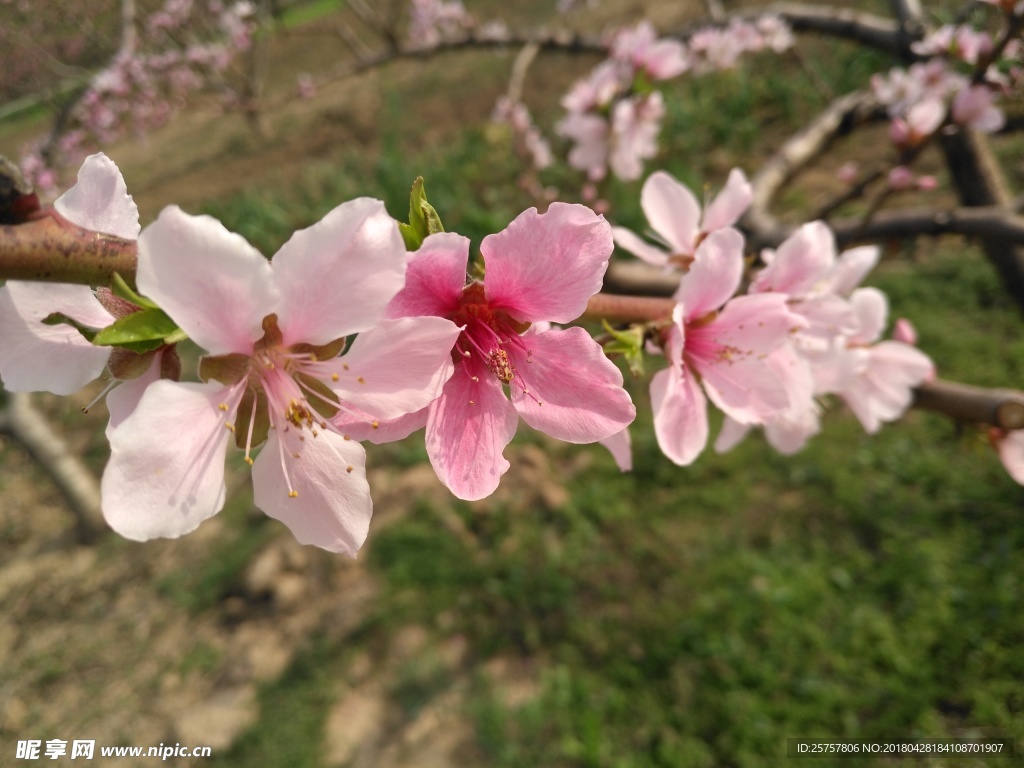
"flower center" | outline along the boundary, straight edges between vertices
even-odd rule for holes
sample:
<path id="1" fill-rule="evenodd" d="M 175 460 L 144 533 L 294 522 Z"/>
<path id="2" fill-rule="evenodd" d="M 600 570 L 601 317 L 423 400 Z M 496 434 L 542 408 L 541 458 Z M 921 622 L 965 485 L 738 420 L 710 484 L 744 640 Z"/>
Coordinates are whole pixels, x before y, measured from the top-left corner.
<path id="1" fill-rule="evenodd" d="M 525 353 L 528 363 L 532 352 L 522 340 L 522 334 L 531 324 L 518 322 L 504 310 L 493 308 L 486 299 L 483 283 L 473 282 L 464 288 L 459 307 L 449 318 L 458 325 L 464 325 L 465 329 L 460 336 L 453 351 L 454 361 L 466 363 L 476 355 L 490 372 L 503 383 L 520 388 L 523 393 L 532 397 L 509 351 L 517 349 Z"/>

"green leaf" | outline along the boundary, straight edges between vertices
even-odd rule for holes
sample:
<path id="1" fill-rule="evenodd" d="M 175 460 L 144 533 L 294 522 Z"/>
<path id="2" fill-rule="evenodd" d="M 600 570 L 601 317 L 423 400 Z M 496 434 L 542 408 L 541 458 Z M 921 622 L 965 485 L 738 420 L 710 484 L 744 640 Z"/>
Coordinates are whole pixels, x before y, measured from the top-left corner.
<path id="1" fill-rule="evenodd" d="M 154 350 L 166 344 L 184 340 L 186 336 L 170 317 L 161 310 L 148 308 L 117 319 L 114 323 L 98 332 L 93 339 L 95 345 L 120 347 L 139 353 Z"/>
<path id="2" fill-rule="evenodd" d="M 131 303 L 144 309 L 158 309 L 158 305 L 134 291 L 119 274 L 115 272 L 111 282 L 111 292 L 115 295 Z"/>
<path id="3" fill-rule="evenodd" d="M 399 228 L 408 250 L 413 251 L 418 250 L 424 239 L 430 234 L 445 232 L 440 218 L 436 211 L 427 200 L 425 191 L 423 177 L 417 177 L 413 184 L 410 195 L 409 224 L 399 223 Z"/>
<path id="4" fill-rule="evenodd" d="M 76 329 L 88 341 L 92 342 L 97 333 L 96 329 L 84 325 L 62 313 L 54 312 L 49 315 L 41 321 L 45 325 L 55 325 L 66 324 Z"/>
<path id="5" fill-rule="evenodd" d="M 643 376 L 644 370 L 643 360 L 645 329 L 644 324 L 634 324 L 625 329 L 615 329 L 606 321 L 602 321 L 605 329 L 612 337 L 614 341 L 604 344 L 603 349 L 607 355 L 622 354 L 632 374 L 637 377 Z"/>

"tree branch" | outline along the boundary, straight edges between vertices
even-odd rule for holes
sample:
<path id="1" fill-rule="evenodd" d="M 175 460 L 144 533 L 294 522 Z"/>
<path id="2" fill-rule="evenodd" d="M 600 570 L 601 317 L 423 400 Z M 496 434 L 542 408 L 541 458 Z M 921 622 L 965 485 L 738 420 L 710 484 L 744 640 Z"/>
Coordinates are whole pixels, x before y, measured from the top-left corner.
<path id="1" fill-rule="evenodd" d="M 865 92 L 854 92 L 837 99 L 807 126 L 789 139 L 761 168 L 751 181 L 753 197 L 750 207 L 741 221 L 741 226 L 750 236 L 754 249 L 776 246 L 788 236 L 790 229 L 769 212 L 770 206 L 775 196 L 790 179 L 823 151 L 833 139 L 851 130 L 854 124 L 865 117 L 874 107 L 874 98 Z"/>
<path id="2" fill-rule="evenodd" d="M 102 516 L 99 483 L 87 467 L 78 459 L 64 440 L 53 431 L 44 415 L 34 407 L 29 393 L 8 393 L 6 406 L 0 413 L 0 431 L 10 436 L 22 445 L 30 455 L 49 476 L 65 499 L 76 520 L 76 536 L 79 542 L 86 543 L 95 539 L 106 527 Z"/>
<path id="3" fill-rule="evenodd" d="M 40 281 L 100 285 L 109 285 L 115 272 L 120 274 L 129 285 L 134 285 L 137 259 L 137 246 L 136 242 L 78 227 L 51 210 L 26 223 L 0 226 L 0 279 Z"/>

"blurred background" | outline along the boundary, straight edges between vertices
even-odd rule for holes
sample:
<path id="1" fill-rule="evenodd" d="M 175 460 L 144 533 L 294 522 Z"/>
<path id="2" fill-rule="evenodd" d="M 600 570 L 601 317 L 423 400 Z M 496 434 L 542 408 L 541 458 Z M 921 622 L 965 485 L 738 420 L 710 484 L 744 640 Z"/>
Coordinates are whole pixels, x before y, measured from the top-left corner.
<path id="1" fill-rule="evenodd" d="M 495 496 L 475 504 L 456 500 L 435 480 L 419 434 L 399 444 L 366 447 L 376 515 L 358 561 L 297 545 L 285 527 L 255 509 L 242 456 L 229 455 L 229 500 L 223 512 L 183 539 L 135 544 L 108 533 L 81 545 L 59 492 L 16 442 L 0 437 L 0 764 L 12 764 L 17 739 L 88 738 L 103 744 L 213 746 L 213 757 L 165 764 L 213 766 L 502 766 L 759 766 L 784 762 L 787 737 L 880 740 L 921 736 L 1024 736 L 1024 490 L 1008 477 L 981 432 L 920 411 L 868 437 L 847 410 L 833 407 L 807 451 L 783 458 L 756 435 L 723 457 L 709 450 L 693 467 L 677 468 L 659 453 L 651 426 L 647 381 L 626 378 L 640 413 L 632 432 L 635 470 L 622 475 L 601 446 L 569 446 L 522 428 L 505 455 L 513 465 Z M 146 225 L 167 203 L 216 216 L 267 254 L 341 202 L 362 195 L 382 198 L 392 215 L 404 220 L 411 181 L 420 174 L 446 227 L 479 241 L 536 202 L 507 126 L 489 120 L 497 98 L 506 92 L 518 48 L 453 50 L 350 72 L 355 62 L 387 47 L 357 5 L 336 0 L 255 4 L 264 24 L 211 92 L 197 91 L 167 125 L 103 147 L 122 171 Z M 734 165 L 752 173 L 787 137 L 839 95 L 866 86 L 870 74 L 896 65 L 885 54 L 802 35 L 795 54 L 758 54 L 729 71 L 669 82 L 660 153 L 647 169 L 665 168 L 697 190 L 717 191 Z M 963 240 L 883 242 L 883 262 L 867 280 L 890 296 L 891 318 L 910 317 L 942 377 L 983 386 L 1021 386 L 1024 358 L 1021 317 L 979 249 Z M 121 3 L 109 0 L 65 4 L 0 1 L 0 153 L 17 159 L 29 142 L 51 131 L 63 103 L 119 49 Z M 595 34 L 645 18 L 666 32 L 707 17 L 710 8 L 697 0 L 607 0 L 560 15 L 553 0 L 466 1 L 477 20 L 502 18 L 511 30 L 568 28 Z M 866 166 L 889 152 L 881 124 L 842 141 L 779 199 L 781 218 L 799 223 L 839 188 L 835 171 L 851 159 Z M 525 76 L 522 98 L 562 159 L 567 144 L 553 135 L 561 95 L 601 59 L 596 54 L 540 52 Z M 103 388 L 101 382 L 74 398 L 36 397 L 55 428 L 98 475 L 106 462 L 105 407 L 80 412 Z M 603 184 L 608 219 L 641 232 L 640 182 Z M 559 199 L 578 202 L 584 179 L 561 161 L 533 178 Z M 993 144 L 1016 189 L 1024 188 L 1024 141 L 1011 135 Z M 920 167 L 940 179 L 926 204 L 954 203 L 940 159 L 926 154 Z M 397 1 L 368 6 L 383 17 L 405 12 Z M 864 1 L 857 7 L 885 14 L 886 3 Z M 140 17 L 161 5 L 138 0 Z"/>

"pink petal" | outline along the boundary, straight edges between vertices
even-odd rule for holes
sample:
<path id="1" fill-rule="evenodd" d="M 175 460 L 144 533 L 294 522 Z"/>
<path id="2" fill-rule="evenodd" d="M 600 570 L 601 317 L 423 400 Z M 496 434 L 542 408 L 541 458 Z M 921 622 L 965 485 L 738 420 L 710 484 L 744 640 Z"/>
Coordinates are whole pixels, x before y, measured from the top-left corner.
<path id="1" fill-rule="evenodd" d="M 631 436 L 628 428 L 624 428 L 623 430 L 599 441 L 611 454 L 621 472 L 630 472 L 633 468 L 631 445 Z"/>
<path id="2" fill-rule="evenodd" d="M 295 431 L 282 434 L 273 429 L 253 466 L 254 503 L 267 514 L 287 525 L 299 542 L 355 557 L 367 535 L 372 511 L 372 503 L 365 473 L 365 452 L 360 444 L 324 430 L 315 437 L 300 442 Z M 293 490 L 297 496 L 288 495 Z"/>
<path id="3" fill-rule="evenodd" d="M 1006 437 L 997 442 L 999 457 L 1010 476 L 1019 484 L 1024 484 L 1024 430 L 1015 430 L 1008 433 Z"/>
<path id="4" fill-rule="evenodd" d="M 684 73 L 689 67 L 689 62 L 687 58 L 685 48 L 681 42 L 673 40 L 662 40 L 651 44 L 643 58 L 643 66 L 654 81 L 670 79 Z"/>
<path id="5" fill-rule="evenodd" d="M 744 439 L 752 429 L 751 425 L 743 424 L 727 416 L 723 420 L 722 426 L 714 445 L 715 451 L 719 453 L 726 453 L 730 451 Z"/>
<path id="6" fill-rule="evenodd" d="M 830 291 L 843 296 L 847 296 L 860 285 L 864 278 L 877 264 L 880 256 L 880 248 L 876 246 L 860 246 L 843 252 L 839 257 L 838 262 L 830 280 Z"/>
<path id="7" fill-rule="evenodd" d="M 820 419 L 816 410 L 812 409 L 807 409 L 799 413 L 787 414 L 771 420 L 765 424 L 765 435 L 770 445 L 782 455 L 792 455 L 802 450 L 809 439 L 820 431 Z"/>
<path id="8" fill-rule="evenodd" d="M 522 418 L 532 427 L 560 440 L 576 443 L 590 443 L 608 437 L 620 431 L 635 419 L 635 409 L 628 394 L 622 387 L 623 380 L 621 372 L 604 354 L 601 347 L 583 328 L 575 327 L 563 330 L 551 330 L 522 337 L 529 353 L 517 347 L 509 347 L 509 356 L 530 393 L 525 395 L 515 380 L 511 385 L 512 401 Z"/>
<path id="9" fill-rule="evenodd" d="M 404 288 L 396 294 L 388 306 L 385 317 L 447 316 L 457 310 L 462 293 L 467 281 L 467 271 L 470 239 L 453 233 L 437 233 L 426 238 L 418 251 L 410 255 Z"/>
<path id="10" fill-rule="evenodd" d="M 834 266 L 836 257 L 834 237 L 830 229 L 820 220 L 802 226 L 782 243 L 775 253 L 769 265 L 756 276 L 753 290 L 757 292 L 771 291 L 790 294 L 795 298 L 801 298 L 809 294 L 816 285 L 830 274 Z"/>
<path id="11" fill-rule="evenodd" d="M 689 465 L 699 456 L 707 442 L 709 432 L 706 400 L 693 374 L 687 368 L 678 369 L 673 366 L 655 374 L 651 382 L 650 392 L 657 442 L 663 453 L 672 461 L 681 466 Z"/>
<path id="12" fill-rule="evenodd" d="M 140 231 L 138 209 L 131 196 L 127 194 L 126 185 L 117 166 L 103 152 L 87 157 L 78 173 L 78 182 L 54 202 L 54 208 L 71 222 L 87 229 L 131 240 L 137 239 Z"/>
<path id="13" fill-rule="evenodd" d="M 10 281 L 0 289 L 0 373 L 7 391 L 47 391 L 61 395 L 72 394 L 101 374 L 109 357 L 110 349 L 94 346 L 69 325 L 45 325 L 41 321 L 51 313 L 60 312 L 88 326 L 100 328 L 109 325 L 114 319 L 100 304 L 88 286 Z"/>
<path id="14" fill-rule="evenodd" d="M 752 187 L 741 169 L 735 168 L 730 172 L 726 185 L 705 210 L 703 218 L 702 231 L 709 232 L 731 226 L 740 218 L 749 206 L 753 196 Z"/>
<path id="15" fill-rule="evenodd" d="M 174 205 L 162 210 L 158 220 L 144 229 L 139 240 L 138 286 L 141 292 L 151 298 L 199 345 L 213 355 L 232 353 L 251 354 L 254 342 L 263 337 L 262 320 L 276 310 L 278 298 L 269 262 L 240 236 L 230 232 L 218 221 L 208 216 L 189 216 Z"/>
<path id="16" fill-rule="evenodd" d="M 324 380 L 338 395 L 341 400 L 381 419 L 390 419 L 420 410 L 440 395 L 442 386 L 451 377 L 453 369 L 451 353 L 461 329 L 448 320 L 430 316 L 382 320 L 377 327 L 359 334 L 351 348 L 343 357 L 328 361 L 317 367 L 328 376 Z"/>
<path id="17" fill-rule="evenodd" d="M 724 305 L 737 291 L 742 277 L 743 265 L 743 237 L 737 230 L 723 229 L 709 234 L 698 248 L 690 270 L 682 279 L 674 298 L 684 306 L 686 320 L 693 320 L 702 317 Z"/>
<path id="18" fill-rule="evenodd" d="M 613 227 L 612 231 L 615 244 L 619 247 L 624 249 L 641 259 L 656 266 L 668 266 L 668 254 L 660 248 L 649 244 L 631 231 L 622 227 Z"/>
<path id="19" fill-rule="evenodd" d="M 515 434 L 519 416 L 507 398 L 497 378 L 473 358 L 459 365 L 440 397 L 429 409 L 426 433 L 427 451 L 437 476 L 458 498 L 474 501 L 488 496 L 497 488 L 500 478 L 510 466 L 501 453 Z"/>
<path id="20" fill-rule="evenodd" d="M 200 384 L 162 380 L 150 384 L 133 412 L 110 432 L 111 456 L 103 476 L 101 488 L 104 517 L 113 529 L 127 538 L 141 541 L 159 537 L 175 538 L 193 530 L 203 521 L 220 511 L 225 499 L 224 462 L 227 444 L 232 435 L 225 425 L 233 420 L 242 391 L 242 387 L 226 388 L 216 383 Z"/>
<path id="21" fill-rule="evenodd" d="M 506 310 L 517 320 L 529 322 L 544 320 L 563 323 L 571 322 L 583 313 L 590 297 L 600 290 L 613 246 L 611 226 L 586 206 L 556 202 L 542 215 L 532 208 L 521 213 L 503 232 L 484 238 L 481 248 L 485 263 L 485 294 L 492 307 Z"/>
<path id="22" fill-rule="evenodd" d="M 850 303 L 855 314 L 858 330 L 850 336 L 850 342 L 854 344 L 870 344 L 881 337 L 887 321 L 888 306 L 886 296 L 876 288 L 860 288 L 853 292 L 850 298 Z"/>
<path id="23" fill-rule="evenodd" d="M 359 198 L 336 207 L 317 224 L 295 233 L 276 254 L 272 262 L 274 279 L 282 295 L 278 314 L 285 345 L 301 342 L 324 344 L 346 335 L 368 330 L 382 317 L 386 306 L 405 283 L 406 250 L 396 223 L 387 213 L 382 202 L 367 198 Z"/>
<path id="24" fill-rule="evenodd" d="M 692 255 L 699 230 L 700 205 L 697 199 L 688 188 L 666 172 L 658 171 L 649 176 L 645 182 L 641 191 L 641 205 L 650 226 L 677 254 Z"/>
<path id="25" fill-rule="evenodd" d="M 425 427 L 429 408 L 424 408 L 419 411 L 387 420 L 377 420 L 371 415 L 353 408 L 347 408 L 331 421 L 345 436 L 361 442 L 368 441 L 378 445 L 405 439 L 414 432 Z"/>

